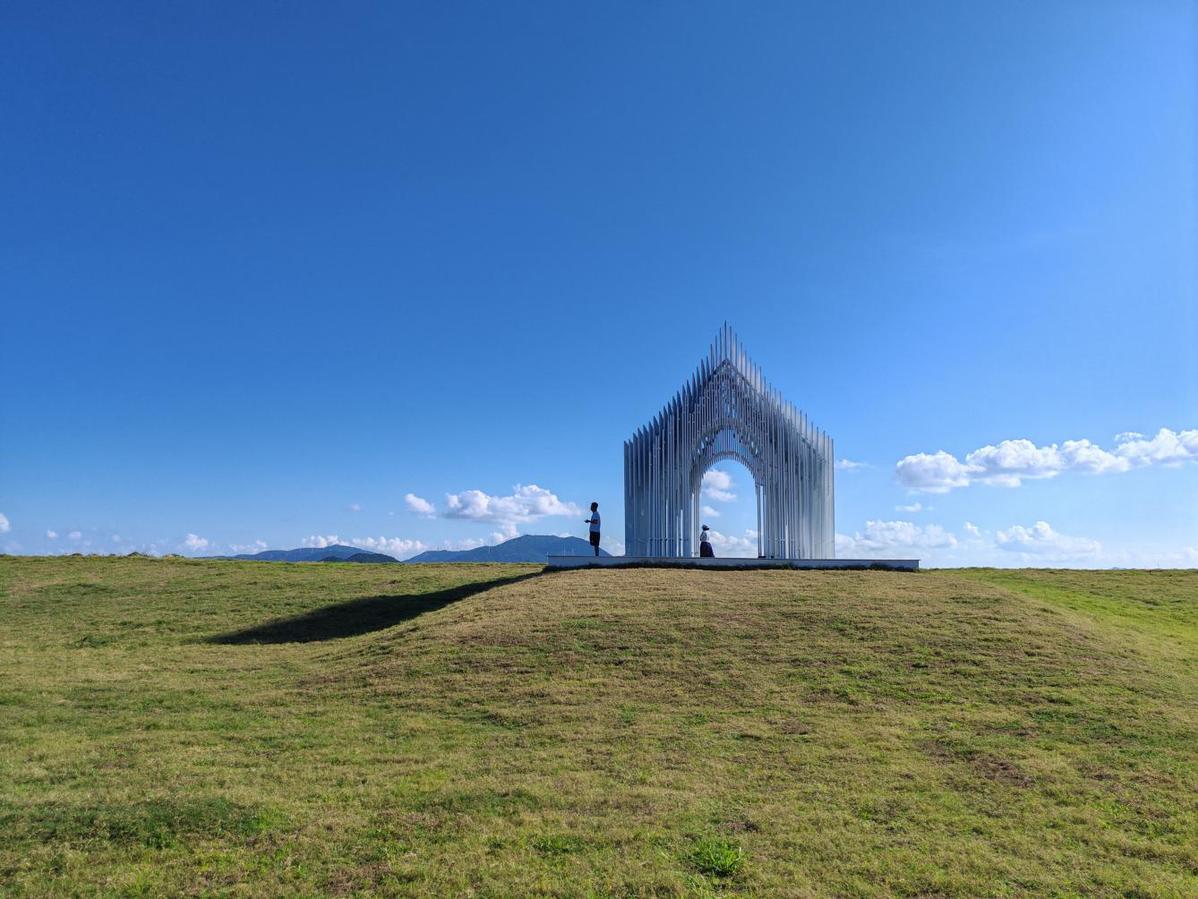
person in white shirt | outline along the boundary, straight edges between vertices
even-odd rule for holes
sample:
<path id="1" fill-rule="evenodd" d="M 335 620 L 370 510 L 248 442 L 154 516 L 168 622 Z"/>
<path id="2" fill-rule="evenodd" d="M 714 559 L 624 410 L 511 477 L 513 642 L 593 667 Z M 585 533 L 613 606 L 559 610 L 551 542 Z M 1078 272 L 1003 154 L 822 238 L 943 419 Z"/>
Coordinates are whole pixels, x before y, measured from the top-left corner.
<path id="1" fill-rule="evenodd" d="M 714 554 L 712 545 L 710 541 L 709 532 L 709 527 L 704 524 L 701 529 L 700 544 L 700 557 L 713 558 Z"/>
<path id="2" fill-rule="evenodd" d="M 599 552 L 601 521 L 597 502 L 592 502 L 590 506 L 591 512 L 591 517 L 583 520 L 589 524 L 589 531 L 590 543 L 594 550 L 595 557 L 599 557 Z"/>

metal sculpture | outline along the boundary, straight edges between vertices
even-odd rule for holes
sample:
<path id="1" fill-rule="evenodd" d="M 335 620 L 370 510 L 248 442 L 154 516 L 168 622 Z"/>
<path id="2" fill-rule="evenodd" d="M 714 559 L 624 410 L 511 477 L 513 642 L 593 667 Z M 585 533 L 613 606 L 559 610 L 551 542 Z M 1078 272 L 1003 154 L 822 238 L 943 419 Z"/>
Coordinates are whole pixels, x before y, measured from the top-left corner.
<path id="1" fill-rule="evenodd" d="M 834 559 L 834 457 L 832 440 L 767 383 L 759 369 L 748 358 L 732 330 L 726 323 L 692 377 L 659 414 L 624 443 L 625 475 L 626 556 L 634 557 L 691 557 L 697 553 L 701 483 L 706 470 L 723 459 L 737 459 L 753 476 L 757 501 L 758 557 L 776 559 Z"/>

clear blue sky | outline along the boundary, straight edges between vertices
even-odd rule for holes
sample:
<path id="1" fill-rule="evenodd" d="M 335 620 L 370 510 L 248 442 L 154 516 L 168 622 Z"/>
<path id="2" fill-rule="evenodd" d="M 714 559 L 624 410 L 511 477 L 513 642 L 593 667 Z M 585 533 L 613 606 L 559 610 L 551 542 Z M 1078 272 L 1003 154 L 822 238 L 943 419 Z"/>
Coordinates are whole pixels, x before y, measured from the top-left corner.
<path id="1" fill-rule="evenodd" d="M 678 388 L 726 318 L 773 382 L 837 440 L 837 456 L 862 465 L 837 476 L 838 553 L 918 556 L 934 564 L 1198 564 L 1198 149 L 1198 18 L 1194 2 L 1022 3 L 257 4 L 11 3 L 0 11 L 0 548 L 19 553 L 144 550 L 201 554 L 335 537 L 393 551 L 491 540 L 515 532 L 585 533 L 577 508 L 598 499 L 613 548 L 622 536 L 622 441 Z M 754 518 L 744 469 L 728 466 L 737 501 L 708 500 L 728 552 Z"/>

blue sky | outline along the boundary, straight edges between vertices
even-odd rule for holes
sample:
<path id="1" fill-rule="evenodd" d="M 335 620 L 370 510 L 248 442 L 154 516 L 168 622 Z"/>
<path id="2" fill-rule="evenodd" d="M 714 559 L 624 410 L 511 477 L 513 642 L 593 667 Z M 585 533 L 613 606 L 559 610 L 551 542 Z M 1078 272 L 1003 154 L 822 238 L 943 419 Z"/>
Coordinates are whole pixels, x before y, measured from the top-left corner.
<path id="1" fill-rule="evenodd" d="M 835 438 L 838 456 L 858 465 L 837 473 L 838 554 L 921 557 L 931 564 L 1198 565 L 1198 78 L 1195 4 L 1163 2 L 647 4 L 6 4 L 0 18 L 0 548 L 10 552 L 145 551 L 198 554 L 335 539 L 405 555 L 423 547 L 464 546 L 514 533 L 585 533 L 579 510 L 598 499 L 613 550 L 622 536 L 622 441 L 678 388 L 726 319 L 775 385 Z M 744 469 L 727 465 L 707 502 L 724 552 L 736 552 L 755 516 Z"/>

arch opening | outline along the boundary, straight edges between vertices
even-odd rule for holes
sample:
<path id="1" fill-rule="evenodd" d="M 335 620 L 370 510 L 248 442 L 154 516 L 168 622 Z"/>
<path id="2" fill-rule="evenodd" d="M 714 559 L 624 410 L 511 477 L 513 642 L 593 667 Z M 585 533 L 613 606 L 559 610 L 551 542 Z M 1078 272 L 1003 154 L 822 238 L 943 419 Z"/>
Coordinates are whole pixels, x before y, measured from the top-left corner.
<path id="1" fill-rule="evenodd" d="M 741 458 L 735 455 L 720 459 L 698 474 L 696 489 L 698 496 L 694 556 L 699 554 L 699 529 L 705 524 L 710 527 L 710 538 L 715 555 L 722 557 L 757 558 L 762 554 L 760 539 L 760 484 Z"/>

